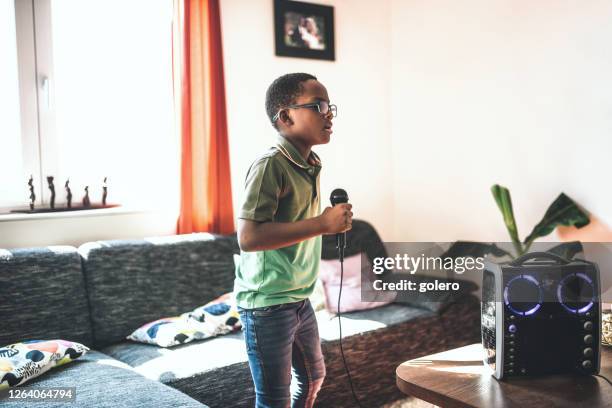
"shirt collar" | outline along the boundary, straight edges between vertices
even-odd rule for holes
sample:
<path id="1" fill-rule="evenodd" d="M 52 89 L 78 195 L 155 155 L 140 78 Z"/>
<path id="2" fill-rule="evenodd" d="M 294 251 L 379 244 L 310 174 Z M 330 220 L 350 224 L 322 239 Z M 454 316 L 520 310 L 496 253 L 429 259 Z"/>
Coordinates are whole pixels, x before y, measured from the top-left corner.
<path id="1" fill-rule="evenodd" d="M 278 135 L 277 142 L 276 146 L 281 153 L 289 160 L 301 168 L 308 169 L 312 167 L 321 167 L 321 162 L 319 156 L 311 150 L 309 157 L 309 160 L 307 161 L 303 158 L 297 149 L 290 141 L 283 137 L 284 136 Z M 309 162 L 315 163 L 311 165 Z"/>

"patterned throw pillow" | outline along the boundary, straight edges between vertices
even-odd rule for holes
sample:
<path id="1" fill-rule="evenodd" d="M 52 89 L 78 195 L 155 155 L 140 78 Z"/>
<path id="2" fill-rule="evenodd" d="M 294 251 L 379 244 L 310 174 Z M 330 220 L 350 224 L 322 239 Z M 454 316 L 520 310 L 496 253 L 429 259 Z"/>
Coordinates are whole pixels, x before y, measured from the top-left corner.
<path id="1" fill-rule="evenodd" d="M 241 328 L 239 317 L 232 294 L 228 293 L 203 306 L 197 308 L 190 312 L 184 313 L 180 316 L 163 318 L 146 324 L 134 331 L 126 338 L 134 341 L 156 345 L 162 347 L 169 347 L 232 332 Z"/>
<path id="2" fill-rule="evenodd" d="M 20 385 L 31 379 L 39 376 L 52 368 L 68 363 L 85 354 L 90 349 L 79 343 L 59 339 L 57 340 L 32 340 L 8 345 L 0 348 L 0 390 Z"/>
<path id="3" fill-rule="evenodd" d="M 200 322 L 212 322 L 212 325 L 216 328 L 217 334 L 224 334 L 241 329 L 241 324 L 236 306 L 235 299 L 231 291 L 208 303 L 193 310 L 190 314 L 190 317 Z"/>

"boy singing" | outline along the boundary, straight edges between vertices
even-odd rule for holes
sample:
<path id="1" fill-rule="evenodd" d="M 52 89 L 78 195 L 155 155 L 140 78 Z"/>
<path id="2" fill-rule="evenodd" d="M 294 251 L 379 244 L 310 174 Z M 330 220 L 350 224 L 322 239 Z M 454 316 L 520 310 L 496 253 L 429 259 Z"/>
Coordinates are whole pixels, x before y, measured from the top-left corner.
<path id="1" fill-rule="evenodd" d="M 340 204 L 320 210 L 319 174 L 322 166 L 319 157 L 310 149 L 315 145 L 329 143 L 332 132 L 332 119 L 336 113 L 336 106 L 331 104 L 325 87 L 312 75 L 301 73 L 282 75 L 270 85 L 266 94 L 266 112 L 278 135 L 276 144 L 252 164 L 246 177 L 245 200 L 240 211 L 238 225 L 238 237 L 241 250 L 241 260 L 236 269 L 235 292 L 242 322 L 248 357 L 256 394 L 256 407 L 312 407 L 325 375 L 325 368 L 315 315 L 308 299 L 315 286 L 321 253 L 321 235 L 345 232 L 351 228 L 352 214 L 350 204 Z"/>

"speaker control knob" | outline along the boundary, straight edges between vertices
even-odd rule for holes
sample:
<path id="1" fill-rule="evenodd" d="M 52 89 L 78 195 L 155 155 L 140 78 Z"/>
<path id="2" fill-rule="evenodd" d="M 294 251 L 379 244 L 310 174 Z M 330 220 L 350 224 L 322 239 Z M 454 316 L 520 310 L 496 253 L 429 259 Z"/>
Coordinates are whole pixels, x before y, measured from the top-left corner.
<path id="1" fill-rule="evenodd" d="M 593 366 L 592 362 L 589 360 L 584 360 L 582 363 L 582 367 L 585 369 L 591 369 Z"/>
<path id="2" fill-rule="evenodd" d="M 593 349 L 591 348 L 585 348 L 583 351 L 583 355 L 588 358 L 592 357 L 593 355 Z"/>
<path id="3" fill-rule="evenodd" d="M 583 339 L 585 344 L 591 344 L 593 341 L 593 336 L 591 335 L 585 335 Z"/>
<path id="4" fill-rule="evenodd" d="M 583 326 L 586 331 L 591 331 L 593 328 L 593 323 L 590 321 L 586 321 Z"/>
<path id="5" fill-rule="evenodd" d="M 510 333 L 514 333 L 518 330 L 517 329 L 516 325 L 512 324 L 510 325 L 509 325 L 508 329 Z"/>

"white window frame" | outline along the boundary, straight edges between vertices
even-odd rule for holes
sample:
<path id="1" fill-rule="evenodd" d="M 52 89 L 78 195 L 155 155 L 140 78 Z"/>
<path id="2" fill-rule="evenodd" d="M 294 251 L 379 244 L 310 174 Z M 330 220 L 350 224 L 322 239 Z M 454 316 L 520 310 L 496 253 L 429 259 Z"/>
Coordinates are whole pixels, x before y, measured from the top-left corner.
<path id="1" fill-rule="evenodd" d="M 50 196 L 46 176 L 60 174 L 61 148 L 56 126 L 55 79 L 53 53 L 52 0 L 10 0 L 14 2 L 17 51 L 19 101 L 21 133 L 20 137 L 23 169 L 21 173 L 11 177 L 22 185 L 26 193 L 28 177 L 33 176 L 36 199 L 34 204 L 38 208 L 49 206 Z M 0 204 L 0 214 L 4 214 L 16 207 L 8 201 Z M 27 199 L 17 206 L 23 208 L 27 207 Z"/>
<path id="2" fill-rule="evenodd" d="M 52 25 L 52 0 L 8 0 L 14 3 L 17 53 L 17 63 L 20 121 L 21 131 L 20 135 L 23 171 L 12 175 L 12 179 L 22 183 L 25 193 L 30 174 L 34 177 L 36 198 L 35 204 L 38 208 L 48 206 L 50 195 L 45 176 L 59 174 L 60 147 L 55 124 L 56 117 L 54 88 Z M 0 248 L 11 248 L 52 245 L 70 245 L 77 246 L 85 242 L 96 240 L 166 235 L 175 233 L 178 208 L 150 208 L 138 205 L 87 211 L 29 214 L 8 214 L 9 210 L 27 207 L 27 200 L 15 205 L 8 201 L 0 204 Z M 48 80 L 46 88 L 43 81 L 46 76 Z"/>
<path id="3" fill-rule="evenodd" d="M 53 88 L 54 79 L 53 72 L 51 26 L 51 7 L 50 0 L 14 0 L 18 62 L 22 150 L 24 167 L 30 170 L 36 182 L 35 187 L 37 199 L 35 205 L 40 206 L 45 205 L 49 199 L 44 174 L 55 174 L 57 169 L 57 141 L 55 133 L 55 116 L 53 94 Z M 24 186 L 27 180 L 23 180 Z"/>

